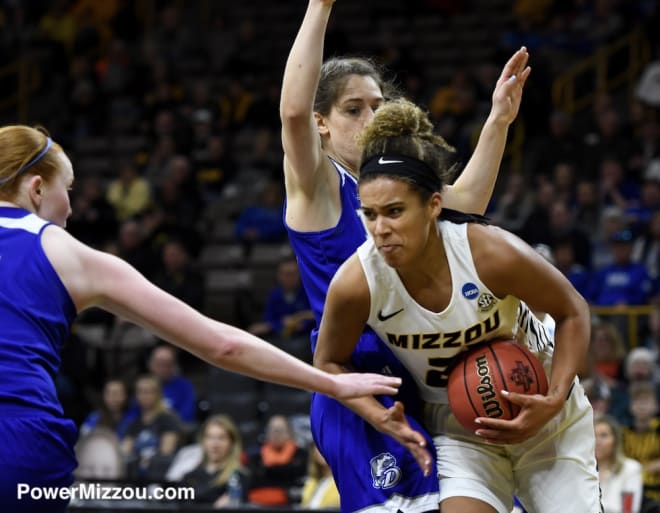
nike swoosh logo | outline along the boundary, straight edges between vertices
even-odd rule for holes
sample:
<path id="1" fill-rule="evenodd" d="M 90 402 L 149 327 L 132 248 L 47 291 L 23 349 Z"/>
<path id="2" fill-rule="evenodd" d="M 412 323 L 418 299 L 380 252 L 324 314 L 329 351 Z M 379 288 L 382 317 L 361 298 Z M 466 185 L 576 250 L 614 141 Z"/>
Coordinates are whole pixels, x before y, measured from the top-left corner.
<path id="1" fill-rule="evenodd" d="M 387 315 L 383 315 L 382 310 L 379 311 L 377 315 L 378 320 L 382 322 L 387 320 L 395 316 L 400 313 L 405 309 L 401 307 L 401 309 Z"/>
<path id="2" fill-rule="evenodd" d="M 385 164 L 399 163 L 403 163 L 403 161 L 399 160 L 386 160 L 381 156 L 378 161 L 378 163 L 382 165 Z"/>

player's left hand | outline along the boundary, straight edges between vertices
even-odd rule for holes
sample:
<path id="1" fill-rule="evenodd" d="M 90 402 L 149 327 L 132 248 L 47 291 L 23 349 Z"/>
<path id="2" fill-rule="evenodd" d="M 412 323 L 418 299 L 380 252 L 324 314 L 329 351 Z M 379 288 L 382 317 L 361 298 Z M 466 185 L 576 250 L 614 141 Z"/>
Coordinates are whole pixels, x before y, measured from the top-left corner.
<path id="1" fill-rule="evenodd" d="M 515 444 L 523 442 L 537 434 L 545 424 L 553 418 L 562 409 L 562 402 L 552 397 L 538 394 L 534 395 L 520 394 L 513 392 L 506 392 L 506 398 L 522 408 L 519 413 L 513 420 L 504 420 L 485 417 L 479 417 L 476 421 L 482 426 L 474 433 L 489 443 L 503 444 Z"/>
<path id="2" fill-rule="evenodd" d="M 492 97 L 492 106 L 490 116 L 495 119 L 510 125 L 515 119 L 518 113 L 525 83 L 531 72 L 531 68 L 527 64 L 529 57 L 527 50 L 524 46 L 517 50 L 505 65 L 495 87 Z"/>
<path id="3" fill-rule="evenodd" d="M 425 476 L 429 476 L 433 471 L 433 460 L 427 447 L 426 440 L 422 434 L 412 429 L 404 413 L 404 405 L 399 401 L 395 401 L 392 407 L 388 408 L 381 425 L 377 427 L 380 431 L 388 434 L 409 450 L 421 468 Z"/>

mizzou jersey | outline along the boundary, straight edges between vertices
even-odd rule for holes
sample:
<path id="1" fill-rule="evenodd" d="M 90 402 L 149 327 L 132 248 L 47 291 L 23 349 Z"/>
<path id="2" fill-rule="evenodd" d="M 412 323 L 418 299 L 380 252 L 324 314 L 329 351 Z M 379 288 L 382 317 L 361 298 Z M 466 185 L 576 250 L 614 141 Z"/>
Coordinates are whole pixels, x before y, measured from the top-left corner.
<path id="1" fill-rule="evenodd" d="M 459 354 L 474 345 L 490 339 L 513 338 L 524 344 L 545 363 L 550 364 L 553 346 L 552 339 L 542 322 L 535 317 L 525 303 L 512 296 L 497 298 L 479 278 L 473 260 L 467 236 L 467 224 L 457 224 L 442 220 L 439 224 L 451 274 L 452 292 L 448 306 L 441 312 L 432 312 L 421 306 L 410 296 L 395 270 L 384 261 L 371 238 L 359 248 L 358 253 L 370 289 L 371 305 L 368 323 L 414 376 L 423 399 L 430 403 L 447 403 L 446 386 L 450 367 Z"/>

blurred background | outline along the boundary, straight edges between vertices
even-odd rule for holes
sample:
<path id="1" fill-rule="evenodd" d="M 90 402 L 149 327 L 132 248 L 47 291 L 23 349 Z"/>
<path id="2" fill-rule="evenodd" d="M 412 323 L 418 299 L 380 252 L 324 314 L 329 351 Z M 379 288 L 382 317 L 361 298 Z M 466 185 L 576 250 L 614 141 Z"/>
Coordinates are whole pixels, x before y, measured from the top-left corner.
<path id="1" fill-rule="evenodd" d="M 282 222 L 283 188 L 278 106 L 284 63 L 308 3 L 303 0 L 230 2 L 223 0 L 4 0 L 0 2 L 0 120 L 4 124 L 44 125 L 72 158 L 76 175 L 69 231 L 88 244 L 126 259 L 155 283 L 214 318 L 250 330 L 299 357 L 311 362 L 308 335 L 313 324 Z M 492 221 L 522 237 L 556 265 L 588 300 L 593 310 L 592 345 L 581 376 L 598 412 L 611 414 L 623 427 L 636 425 L 631 403 L 643 385 L 655 392 L 653 461 L 660 459 L 657 398 L 660 337 L 660 20 L 657 0 L 339 0 L 334 6 L 325 46 L 325 54 L 371 56 L 386 68 L 405 94 L 429 112 L 438 132 L 458 149 L 461 163 L 467 163 L 491 104 L 489 99 L 503 63 L 523 44 L 529 49 L 532 73 L 525 88 L 520 114 L 510 130 L 506 154 L 488 214 Z M 186 353 L 180 353 L 144 331 L 106 313 L 91 310 L 80 317 L 65 351 L 57 386 L 66 412 L 82 427 L 80 480 L 111 479 L 126 483 L 180 483 L 199 462 L 206 430 L 213 428 L 241 434 L 241 463 L 259 476 L 258 456 L 273 434 L 284 430 L 302 452 L 291 461 L 291 479 L 283 483 L 289 508 L 299 508 L 312 451 L 308 419 L 309 395 L 216 370 Z M 100 428 L 110 428 L 113 452 L 129 438 L 133 453 L 120 451 L 114 465 L 102 450 L 88 450 Z M 158 430 L 146 434 L 130 422 L 146 410 L 165 415 Z M 74 500 L 71 511 L 132 508 L 127 501 L 99 504 Z M 134 501 L 137 509 L 211 508 L 213 503 L 193 505 Z M 243 482 L 242 507 L 269 507 L 249 499 L 254 483 Z M 229 417 L 229 424 L 217 421 L 218 413 Z"/>

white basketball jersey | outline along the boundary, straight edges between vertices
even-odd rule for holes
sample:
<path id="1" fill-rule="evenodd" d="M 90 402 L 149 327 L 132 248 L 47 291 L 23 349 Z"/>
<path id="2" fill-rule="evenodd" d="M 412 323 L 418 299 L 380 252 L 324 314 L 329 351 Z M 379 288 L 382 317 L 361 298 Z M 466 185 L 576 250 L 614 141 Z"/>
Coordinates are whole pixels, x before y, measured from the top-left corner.
<path id="1" fill-rule="evenodd" d="M 408 369 L 415 379 L 424 400 L 433 403 L 447 403 L 446 386 L 450 367 L 457 355 L 472 345 L 494 338 L 516 338 L 546 363 L 551 359 L 553 342 L 544 326 L 518 298 L 511 296 L 497 298 L 480 280 L 474 264 L 467 236 L 467 225 L 443 221 L 438 223 L 447 256 L 452 282 L 452 294 L 448 305 L 442 312 L 432 312 L 419 305 L 408 293 L 395 270 L 386 263 L 378 251 L 371 236 L 357 251 L 364 270 L 370 291 L 371 305 L 368 323 Z"/>

